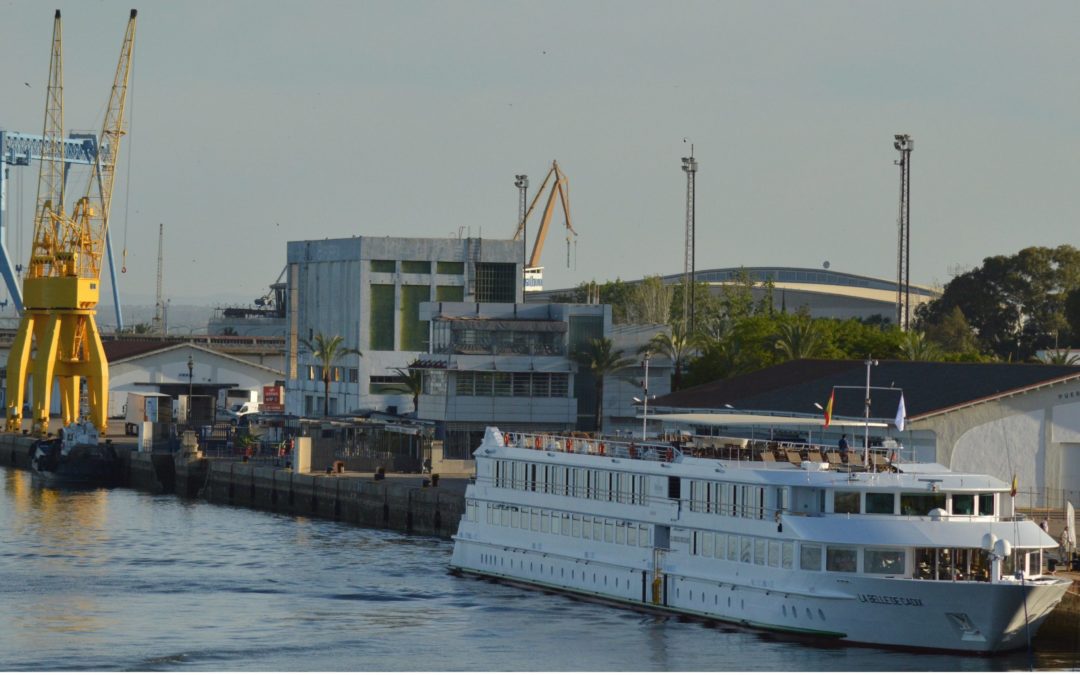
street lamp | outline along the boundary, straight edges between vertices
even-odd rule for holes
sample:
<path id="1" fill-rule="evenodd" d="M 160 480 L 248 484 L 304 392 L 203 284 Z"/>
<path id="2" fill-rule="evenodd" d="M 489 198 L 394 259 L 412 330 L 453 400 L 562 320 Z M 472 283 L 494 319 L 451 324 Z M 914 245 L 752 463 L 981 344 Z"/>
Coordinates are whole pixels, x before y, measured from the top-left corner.
<path id="1" fill-rule="evenodd" d="M 643 389 L 643 422 L 642 439 L 644 443 L 646 438 L 647 422 L 648 387 L 648 382 L 649 362 L 651 355 L 650 351 L 646 351 L 643 356 L 644 376 L 642 383 Z"/>
<path id="2" fill-rule="evenodd" d="M 522 297 L 524 302 L 525 285 L 527 281 L 526 269 L 528 265 L 528 246 L 527 241 L 526 218 L 527 189 L 529 185 L 528 176 L 524 174 L 515 175 L 515 185 L 519 190 L 519 225 L 522 231 L 523 249 L 523 258 Z"/>
<path id="3" fill-rule="evenodd" d="M 192 355 L 190 353 L 187 362 L 187 366 L 189 378 L 189 391 L 186 412 L 186 420 L 184 421 L 190 422 L 191 418 L 193 382 L 193 373 L 194 363 Z"/>

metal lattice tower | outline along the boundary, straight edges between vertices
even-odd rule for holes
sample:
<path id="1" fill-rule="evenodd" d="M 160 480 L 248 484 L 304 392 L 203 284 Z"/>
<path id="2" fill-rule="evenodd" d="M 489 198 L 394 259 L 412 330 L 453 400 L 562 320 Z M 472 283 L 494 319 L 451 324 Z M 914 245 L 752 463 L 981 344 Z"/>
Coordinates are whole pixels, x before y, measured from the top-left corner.
<path id="1" fill-rule="evenodd" d="M 683 316 L 690 334 L 694 332 L 694 287 L 695 271 L 695 178 L 698 164 L 694 157 L 693 144 L 691 150 L 690 157 L 682 157 L 682 169 L 687 175 L 686 212 L 685 252 L 684 263 L 684 291 Z"/>
<path id="2" fill-rule="evenodd" d="M 894 148 L 900 152 L 900 159 L 894 162 L 901 168 L 900 194 L 898 226 L 897 286 L 896 314 L 897 326 L 906 331 L 910 325 L 910 157 L 914 142 L 908 134 L 895 134 L 894 139 Z"/>
<path id="3" fill-rule="evenodd" d="M 528 253 L 526 225 L 527 207 L 527 190 L 529 183 L 527 174 L 519 174 L 515 176 L 515 181 L 514 185 L 518 188 L 519 193 L 518 206 L 518 226 L 522 234 L 523 250 L 523 265 L 522 269 L 523 279 L 523 294 L 525 289 L 526 270 L 528 267 Z"/>

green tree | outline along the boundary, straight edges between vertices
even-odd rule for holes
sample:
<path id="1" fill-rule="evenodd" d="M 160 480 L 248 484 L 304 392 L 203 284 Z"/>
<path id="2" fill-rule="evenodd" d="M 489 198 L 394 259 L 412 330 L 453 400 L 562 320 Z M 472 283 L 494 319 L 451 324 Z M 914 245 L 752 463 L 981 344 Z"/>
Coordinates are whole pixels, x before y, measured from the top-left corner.
<path id="1" fill-rule="evenodd" d="M 939 323 L 958 306 L 978 338 L 980 345 L 1000 357 L 1021 360 L 1032 355 L 1035 350 L 1050 347 L 1060 338 L 1071 338 L 1065 312 L 1068 294 L 1080 287 L 1080 250 L 1066 244 L 1055 248 L 1039 247 L 1026 248 L 1011 256 L 994 256 L 984 259 L 982 265 L 955 277 L 947 284 L 941 297 L 919 308 L 916 314 L 920 328 Z"/>
<path id="2" fill-rule="evenodd" d="M 650 352 L 666 356 L 673 363 L 672 391 L 678 391 L 682 385 L 683 370 L 689 358 L 701 348 L 703 339 L 698 335 L 689 335 L 685 325 L 681 322 L 677 322 L 670 326 L 670 331 L 661 331 L 652 338 L 640 349 L 639 353 Z"/>
<path id="3" fill-rule="evenodd" d="M 404 393 L 411 395 L 414 413 L 418 414 L 418 401 L 419 395 L 423 393 L 423 371 L 410 366 L 406 369 L 398 368 L 394 369 L 403 380 L 393 386 Z"/>
<path id="4" fill-rule="evenodd" d="M 329 417 L 329 394 L 334 368 L 337 361 L 349 355 L 363 356 L 359 350 L 347 347 L 343 343 L 344 339 L 341 335 L 325 336 L 321 332 L 315 334 L 311 341 L 301 340 L 302 344 L 311 352 L 312 359 L 320 364 L 324 389 L 324 417 Z"/>
<path id="5" fill-rule="evenodd" d="M 817 358 L 823 355 L 826 346 L 822 338 L 822 333 L 817 324 L 806 316 L 798 316 L 781 322 L 778 327 L 774 347 L 783 361 L 799 359 Z"/>
<path id="6" fill-rule="evenodd" d="M 910 361 L 940 361 L 943 355 L 937 345 L 927 338 L 924 332 L 914 330 L 910 330 L 903 335 L 899 345 L 903 358 Z"/>
<path id="7" fill-rule="evenodd" d="M 625 309 L 624 315 L 628 323 L 639 324 L 669 324 L 675 290 L 675 286 L 663 283 L 663 278 L 657 275 L 645 277 L 641 282 L 632 286 L 630 291 Z"/>
<path id="8" fill-rule="evenodd" d="M 926 337 L 938 344 L 947 352 L 962 353 L 979 353 L 978 341 L 960 306 L 954 306 L 951 310 L 941 315 L 936 323 L 927 322 L 921 325 L 925 330 Z"/>
<path id="9" fill-rule="evenodd" d="M 593 374 L 596 380 L 596 412 L 595 422 L 597 431 L 601 429 L 604 384 L 604 377 L 633 365 L 637 361 L 624 357 L 622 351 L 614 349 L 613 343 L 610 338 L 592 338 L 584 349 L 573 352 L 572 357 L 577 363 L 586 368 Z"/>

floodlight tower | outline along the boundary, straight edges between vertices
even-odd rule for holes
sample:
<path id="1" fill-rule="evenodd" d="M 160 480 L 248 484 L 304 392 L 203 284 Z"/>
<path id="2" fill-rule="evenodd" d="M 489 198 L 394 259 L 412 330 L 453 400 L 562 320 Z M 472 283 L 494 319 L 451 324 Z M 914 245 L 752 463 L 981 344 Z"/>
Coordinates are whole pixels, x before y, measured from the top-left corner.
<path id="1" fill-rule="evenodd" d="M 695 193 L 695 180 L 698 164 L 694 156 L 692 143 L 690 157 L 682 157 L 682 169 L 687 175 L 686 214 L 685 252 L 684 265 L 684 298 L 683 319 L 688 328 L 688 334 L 694 334 L 694 304 L 695 254 L 695 208 L 696 204 Z"/>
<path id="2" fill-rule="evenodd" d="M 900 152 L 900 159 L 893 162 L 901 167 L 898 227 L 897 290 L 896 311 L 897 325 L 903 330 L 908 330 L 910 322 L 910 157 L 913 146 L 913 140 L 908 134 L 895 134 L 894 139 L 894 148 Z"/>
<path id="3" fill-rule="evenodd" d="M 529 184 L 528 177 L 526 174 L 515 175 L 515 186 L 519 191 L 519 227 L 522 233 L 523 249 L 523 281 L 522 290 L 524 294 L 527 281 L 528 255 L 526 220 L 527 189 Z"/>

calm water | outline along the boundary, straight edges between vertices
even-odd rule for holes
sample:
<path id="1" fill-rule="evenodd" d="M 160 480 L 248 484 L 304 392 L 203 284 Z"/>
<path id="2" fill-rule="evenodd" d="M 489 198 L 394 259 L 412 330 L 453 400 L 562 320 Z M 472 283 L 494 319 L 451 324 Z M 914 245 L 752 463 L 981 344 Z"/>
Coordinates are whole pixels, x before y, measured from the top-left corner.
<path id="1" fill-rule="evenodd" d="M 128 490 L 61 491 L 39 487 L 28 472 L 0 469 L 0 670 L 381 670 L 590 670 L 835 670 L 996 670 L 1028 668 L 1027 654 L 988 658 L 909 654 L 862 648 L 825 647 L 773 639 L 751 632 L 655 616 L 446 574 L 450 542 L 144 494 Z M 1035 653 L 1036 668 L 1075 668 L 1080 661 L 1075 654 Z"/>

